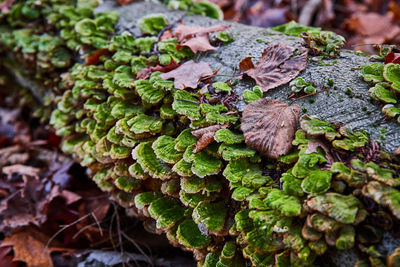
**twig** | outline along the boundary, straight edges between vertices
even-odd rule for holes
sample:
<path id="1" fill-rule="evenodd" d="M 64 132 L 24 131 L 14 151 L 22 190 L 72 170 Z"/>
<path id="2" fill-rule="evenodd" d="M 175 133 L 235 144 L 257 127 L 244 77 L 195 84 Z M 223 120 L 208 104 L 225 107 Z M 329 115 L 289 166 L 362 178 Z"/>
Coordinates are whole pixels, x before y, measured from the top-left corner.
<path id="1" fill-rule="evenodd" d="M 123 249 L 123 245 L 121 233 L 120 222 L 120 218 L 118 213 L 118 209 L 115 203 L 113 202 L 112 202 L 115 211 L 117 223 L 117 227 L 118 241 L 120 246 L 120 250 L 121 258 L 124 253 Z M 123 262 L 123 267 L 125 264 L 125 262 Z"/>
<path id="2" fill-rule="evenodd" d="M 48 249 L 49 244 L 62 232 L 66 229 L 74 225 L 83 220 L 91 215 L 91 213 L 89 213 L 71 223 L 66 225 L 62 225 L 62 228 L 58 231 L 50 238 L 46 244 L 45 248 L 43 249 Z"/>
<path id="3" fill-rule="evenodd" d="M 81 233 L 90 227 L 97 224 L 96 223 L 95 221 L 94 223 L 87 225 L 82 228 L 76 233 L 72 236 L 72 239 L 74 239 Z"/>
<path id="4" fill-rule="evenodd" d="M 138 250 L 147 260 L 149 264 L 151 264 L 152 267 L 153 265 L 153 263 L 151 259 L 141 248 L 136 242 L 125 233 L 122 230 L 122 235 L 135 246 Z"/>
<path id="5" fill-rule="evenodd" d="M 112 215 L 110 223 L 109 232 L 109 239 L 112 245 L 113 249 L 113 250 L 117 250 L 117 247 L 115 243 L 114 242 L 113 238 L 112 229 L 114 221 L 116 214 L 115 216 L 116 212 L 114 208 L 114 210 L 113 215 Z"/>
<path id="6" fill-rule="evenodd" d="M 324 90 L 313 92 L 315 93 L 308 94 L 295 99 L 294 101 L 297 101 L 304 98 L 318 94 L 329 90 L 330 89 L 324 89 Z"/>
<path id="7" fill-rule="evenodd" d="M 94 219 L 96 223 L 97 224 L 100 231 L 100 236 L 103 236 L 103 231 L 99 221 L 98 221 L 97 217 L 94 212 L 91 212 L 92 216 Z"/>

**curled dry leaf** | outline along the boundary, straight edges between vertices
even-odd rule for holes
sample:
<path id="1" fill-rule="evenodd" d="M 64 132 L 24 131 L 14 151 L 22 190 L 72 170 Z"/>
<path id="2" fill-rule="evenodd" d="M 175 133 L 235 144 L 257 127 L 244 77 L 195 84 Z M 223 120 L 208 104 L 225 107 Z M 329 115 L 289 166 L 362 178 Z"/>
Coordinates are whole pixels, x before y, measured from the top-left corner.
<path id="1" fill-rule="evenodd" d="M 150 66 L 139 71 L 136 76 L 136 79 L 146 79 L 154 72 L 159 71 L 164 72 L 168 72 L 179 67 L 180 64 L 176 62 L 172 59 L 170 64 L 166 66 L 157 65 L 155 66 Z"/>
<path id="2" fill-rule="evenodd" d="M 246 71 L 255 67 L 252 61 L 252 57 L 247 57 L 241 61 L 239 65 L 239 70 L 242 74 L 243 73 Z"/>
<path id="3" fill-rule="evenodd" d="M 200 36 L 193 38 L 189 39 L 189 40 L 184 42 L 180 45 L 178 45 L 178 48 L 182 46 L 186 46 L 190 48 L 194 53 L 197 53 L 199 51 L 203 51 L 216 50 L 216 47 L 212 46 L 209 41 L 209 38 L 210 37 L 202 35 L 204 36 Z"/>
<path id="4" fill-rule="evenodd" d="M 227 128 L 227 125 L 214 125 L 207 127 L 196 130 L 191 133 L 198 139 L 194 152 L 196 153 L 202 150 L 214 141 L 214 137 L 216 132 L 221 129 L 226 128 Z"/>
<path id="5" fill-rule="evenodd" d="M 174 87 L 178 89 L 184 89 L 188 87 L 191 88 L 197 88 L 198 83 L 200 78 L 214 74 L 208 63 L 202 62 L 197 63 L 192 60 L 190 60 L 177 68 L 169 72 L 159 75 L 159 77 L 166 80 L 169 79 L 174 78 Z"/>
<path id="6" fill-rule="evenodd" d="M 195 54 L 199 51 L 204 51 L 215 50 L 216 48 L 211 45 L 209 41 L 209 33 L 223 31 L 229 28 L 231 26 L 219 25 L 209 27 L 191 26 L 186 26 L 180 23 L 175 31 L 175 35 L 180 43 L 180 46 L 188 46 Z"/>
<path id="7" fill-rule="evenodd" d="M 252 64 L 250 64 L 251 58 L 245 58 L 239 65 L 243 71 L 242 73 L 247 75 L 254 79 L 258 85 L 262 88 L 263 92 L 266 92 L 272 89 L 287 83 L 297 76 L 306 66 L 307 62 L 307 51 L 305 50 L 300 53 L 294 48 L 281 43 L 277 43 L 267 47 L 264 51 L 260 60 L 256 66 L 251 67 Z"/>
<path id="8" fill-rule="evenodd" d="M 299 120 L 300 108 L 298 105 L 289 105 L 281 101 L 269 98 L 263 98 L 252 102 L 246 106 L 242 114 L 242 120 L 241 129 L 243 132 L 246 144 L 251 148 L 270 158 L 276 159 L 280 156 L 286 154 L 290 151 Z"/>
<path id="9" fill-rule="evenodd" d="M 207 35 L 210 33 L 216 32 L 223 31 L 231 27 L 230 25 L 217 25 L 209 27 L 193 26 L 186 26 L 181 23 L 177 26 L 177 27 L 175 31 L 175 35 L 180 43 L 188 40 L 194 37 L 203 35 Z"/>

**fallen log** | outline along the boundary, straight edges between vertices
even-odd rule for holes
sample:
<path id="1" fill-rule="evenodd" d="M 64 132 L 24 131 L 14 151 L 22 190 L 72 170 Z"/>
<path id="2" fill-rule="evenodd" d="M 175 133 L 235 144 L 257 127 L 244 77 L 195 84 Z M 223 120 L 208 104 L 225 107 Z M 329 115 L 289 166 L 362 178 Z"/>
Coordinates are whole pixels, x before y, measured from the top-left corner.
<path id="1" fill-rule="evenodd" d="M 165 232 L 171 243 L 193 252 L 200 265 L 214 266 L 218 263 L 243 265 L 249 262 L 256 266 L 266 266 L 275 264 L 308 265 L 313 262 L 320 263 L 325 251 L 350 251 L 352 265 L 358 259 L 353 246 L 376 262 L 388 256 L 389 265 L 395 263 L 398 252 L 387 244 L 398 243 L 388 233 L 383 236 L 374 220 L 383 219 L 391 221 L 382 227 L 388 230 L 398 224 L 400 207 L 397 159 L 392 154 L 400 144 L 399 135 L 400 125 L 394 120 L 387 120 L 381 111 L 382 104 L 372 99 L 369 90 L 371 86 L 359 74 L 362 65 L 371 64 L 368 56 L 352 51 L 343 50 L 338 57 L 309 57 L 306 68 L 299 75 L 318 89 L 310 95 L 294 95 L 288 83 L 269 90 L 263 96 L 298 105 L 301 113 L 318 116 L 326 122 L 304 115 L 301 120 L 301 130 L 297 131 L 293 149 L 277 161 L 260 156 L 243 142 L 238 113 L 244 110 L 243 94 L 255 86 L 254 80 L 248 77 L 234 81 L 239 75 L 239 64 L 247 57 L 253 57 L 254 62 L 258 61 L 266 47 L 280 43 L 295 50 L 303 51 L 305 43 L 301 37 L 291 36 L 269 29 L 263 29 L 197 16 L 185 16 L 184 12 L 170 10 L 152 3 L 135 3 L 120 7 L 113 1 L 106 1 L 96 8 L 97 18 L 85 9 L 79 9 L 79 16 L 68 6 L 52 17 L 42 13 L 45 18 L 40 20 L 32 13 L 21 24 L 13 25 L 13 12 L 1 22 L 7 29 L 3 31 L 1 40 L 5 48 L 4 64 L 22 85 L 30 88 L 38 99 L 49 104 L 42 112 L 52 111 L 50 122 L 64 139 L 62 149 L 91 170 L 94 179 L 103 190 L 112 192 L 113 197 L 144 220 L 146 227 L 154 232 Z M 238 100 L 231 109 L 221 104 L 214 113 L 215 107 L 195 96 L 153 76 L 135 81 L 135 75 L 153 61 L 160 62 L 161 55 L 168 55 L 174 60 L 189 60 L 184 49 L 171 52 L 179 43 L 173 43 L 163 52 L 159 38 L 167 26 L 143 37 L 143 28 L 137 26 L 141 17 L 161 13 L 174 29 L 182 18 L 183 25 L 208 27 L 218 25 L 230 25 L 228 31 L 236 41 L 193 56 L 196 62 L 208 62 L 217 75 L 210 75 L 214 82 L 227 80 Z M 207 127 L 215 124 L 224 125 L 214 131 L 209 143 L 199 152 L 197 141 L 188 129 Z M 38 27 L 37 31 L 61 38 L 45 40 L 41 37 L 32 41 L 31 36 L 37 34 L 31 24 Z M 113 33 L 108 28 L 116 17 L 111 11 L 120 14 Z M 367 246 L 380 241 L 379 251 L 382 255 Z M 380 153 L 376 143 L 368 141 L 368 137 L 381 143 L 379 147 L 390 154 Z M 345 256 L 331 258 L 336 263 Z M 228 96 L 224 93 L 216 92 L 220 98 Z M 356 131 L 344 130 L 343 124 Z M 82 63 L 84 63 L 71 68 L 73 62 Z M 140 71 L 136 69 L 140 64 L 145 65 Z M 148 97 L 151 88 L 157 89 Z M 372 200 L 376 206 L 369 207 Z"/>

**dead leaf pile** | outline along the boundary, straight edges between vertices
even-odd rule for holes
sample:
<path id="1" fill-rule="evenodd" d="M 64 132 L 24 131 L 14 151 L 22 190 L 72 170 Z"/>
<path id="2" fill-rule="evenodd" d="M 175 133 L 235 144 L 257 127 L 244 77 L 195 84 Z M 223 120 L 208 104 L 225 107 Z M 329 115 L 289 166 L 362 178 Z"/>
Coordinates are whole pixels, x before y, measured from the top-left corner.
<path id="1" fill-rule="evenodd" d="M 69 251 L 68 245 L 87 244 L 81 240 L 98 241 L 100 236 L 98 225 L 93 223 L 103 220 L 107 214 L 110 204 L 107 194 L 103 193 L 92 183 L 85 184 L 79 176 L 75 177 L 77 169 L 84 172 L 82 168 L 77 166 L 72 160 L 60 154 L 58 150 L 59 140 L 55 139 L 54 134 L 36 125 L 31 126 L 29 119 L 24 117 L 23 106 L 13 109 L 7 109 L 5 103 L 1 103 L 0 119 L 0 231 L 6 238 L 0 242 L 0 266 L 13 266 L 13 262 L 23 261 L 29 266 L 53 266 L 50 253 L 54 247 L 54 242 L 50 242 L 50 249 L 46 248 L 47 243 L 51 236 L 60 230 L 60 224 L 69 225 L 54 241 L 60 243 L 59 251 Z M 18 103 L 12 98 L 8 98 L 12 103 Z M 87 213 L 92 215 L 86 218 Z M 86 177 L 86 183 L 90 180 Z M 80 223 L 74 223 L 77 219 Z"/>
<path id="2" fill-rule="evenodd" d="M 159 75 L 159 77 L 166 80 L 174 78 L 174 87 L 178 89 L 193 88 L 197 88 L 199 80 L 204 77 L 212 75 L 214 73 L 210 67 L 209 63 L 203 62 L 196 63 L 192 60 L 186 62 L 177 68 L 169 72 Z"/>
<path id="3" fill-rule="evenodd" d="M 228 25 L 218 25 L 209 27 L 191 26 L 186 26 L 180 23 L 177 27 L 174 33 L 177 39 L 180 44 L 179 46 L 188 46 L 195 54 L 199 51 L 205 51 L 214 50 L 217 48 L 210 44 L 209 38 L 209 34 L 215 32 L 223 31 L 231 27 Z"/>
<path id="4" fill-rule="evenodd" d="M 381 14 L 373 12 L 360 12 L 362 11 L 351 14 L 353 15 L 344 22 L 344 27 L 351 32 L 356 33 L 355 37 L 352 37 L 348 40 L 349 44 L 354 45 L 353 49 L 363 50 L 363 44 L 375 44 L 398 43 L 400 40 L 400 27 L 394 23 L 394 22 L 390 17 L 381 15 Z"/>
<path id="5" fill-rule="evenodd" d="M 242 114 L 242 120 L 241 129 L 244 135 L 246 145 L 263 155 L 270 158 L 276 159 L 280 156 L 286 154 L 290 151 L 294 137 L 298 124 L 300 109 L 298 105 L 290 105 L 275 99 L 267 98 L 263 98 L 252 102 L 245 107 Z"/>
<path id="6" fill-rule="evenodd" d="M 247 75 L 254 79 L 257 85 L 259 85 L 262 89 L 264 93 L 272 89 L 285 84 L 294 78 L 306 67 L 307 61 L 307 54 L 306 50 L 299 52 L 294 48 L 278 42 L 269 46 L 263 51 L 262 56 L 255 67 L 250 57 L 243 59 L 240 63 L 239 67 L 242 74 Z"/>

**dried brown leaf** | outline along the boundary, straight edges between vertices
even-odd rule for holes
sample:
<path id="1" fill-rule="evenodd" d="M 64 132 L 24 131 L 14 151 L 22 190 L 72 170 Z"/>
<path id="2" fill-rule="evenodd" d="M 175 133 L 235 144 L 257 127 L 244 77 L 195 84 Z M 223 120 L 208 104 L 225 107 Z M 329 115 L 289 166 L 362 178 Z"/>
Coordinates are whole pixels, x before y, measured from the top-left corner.
<path id="1" fill-rule="evenodd" d="M 1 247 L 1 243 L 0 246 L 0 266 L 5 267 L 18 267 L 18 262 L 13 262 L 13 256 L 9 254 L 11 253 L 12 249 L 11 247 Z"/>
<path id="2" fill-rule="evenodd" d="M 201 35 L 190 39 L 184 42 L 180 45 L 177 47 L 185 46 L 189 47 L 194 53 L 197 53 L 199 51 L 205 51 L 216 50 L 216 47 L 212 46 L 209 41 L 209 37 L 205 35 Z"/>
<path id="3" fill-rule="evenodd" d="M 187 41 L 187 40 L 197 36 L 204 36 L 204 35 L 208 37 L 208 34 L 211 33 L 216 32 L 223 31 L 231 27 L 230 25 L 217 25 L 209 27 L 193 26 L 186 26 L 181 23 L 177 26 L 177 27 L 175 31 L 175 37 L 176 35 L 178 41 L 181 42 Z"/>
<path id="4" fill-rule="evenodd" d="M 171 29 L 166 29 L 168 30 L 165 30 L 162 34 L 159 39 L 160 41 L 163 40 L 169 39 L 173 38 L 173 34 Z"/>
<path id="5" fill-rule="evenodd" d="M 118 3 L 123 6 L 124 5 L 126 5 L 134 1 L 132 0 L 117 0 Z"/>
<path id="6" fill-rule="evenodd" d="M 176 62 L 172 59 L 170 64 L 166 66 L 157 65 L 155 66 L 150 66 L 139 71 L 136 76 L 136 79 L 146 79 L 154 72 L 159 71 L 164 72 L 168 72 L 172 70 L 177 68 L 180 64 Z"/>
<path id="7" fill-rule="evenodd" d="M 277 43 L 267 47 L 264 51 L 260 60 L 255 67 L 242 72 L 252 78 L 253 78 L 262 89 L 265 92 L 287 83 L 294 78 L 306 67 L 307 61 L 307 53 L 305 49 L 301 54 L 293 55 L 296 49 L 288 46 L 282 43 Z"/>
<path id="8" fill-rule="evenodd" d="M 25 262 L 28 266 L 37 267 L 52 267 L 53 263 L 50 254 L 50 249 L 46 247 L 45 241 L 47 238 L 37 231 L 33 231 L 33 227 L 32 229 L 19 232 L 15 233 L 11 236 L 5 238 L 1 245 L 2 246 L 12 246 L 14 253 L 14 261 L 20 261 Z"/>
<path id="9" fill-rule="evenodd" d="M 17 164 L 15 165 L 7 166 L 3 167 L 2 172 L 10 177 L 14 173 L 18 173 L 22 175 L 26 175 L 34 177 L 38 177 L 37 176 L 41 169 L 23 165 L 19 164 Z"/>
<path id="10" fill-rule="evenodd" d="M 188 87 L 191 88 L 197 88 L 198 83 L 200 78 L 214 74 L 208 63 L 202 62 L 197 63 L 192 60 L 190 60 L 177 68 L 169 72 L 159 75 L 160 78 L 168 80 L 172 78 L 175 79 L 174 83 L 174 87 L 178 89 L 184 89 Z"/>
<path id="11" fill-rule="evenodd" d="M 242 73 L 246 71 L 255 67 L 252 61 L 252 57 L 246 57 L 246 58 L 242 60 L 239 64 L 239 71 Z"/>
<path id="12" fill-rule="evenodd" d="M 210 126 L 193 131 L 192 133 L 198 140 L 194 152 L 196 153 L 202 150 L 214 141 L 214 137 L 216 132 L 219 130 L 227 127 L 227 125 L 214 125 Z"/>
<path id="13" fill-rule="evenodd" d="M 252 102 L 245 107 L 242 114 L 242 122 L 241 126 L 245 139 L 245 143 L 251 148 L 270 158 L 276 159 L 280 156 L 289 152 L 292 146 L 292 142 L 294 139 L 294 135 L 297 128 L 299 118 L 300 108 L 298 105 L 289 105 L 281 101 L 269 98 L 263 98 Z"/>

